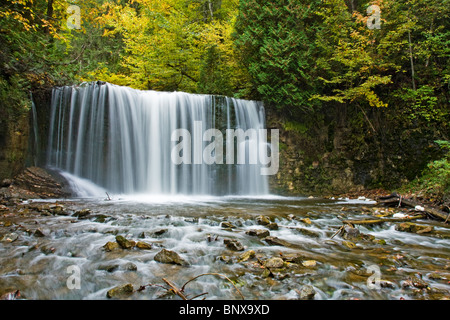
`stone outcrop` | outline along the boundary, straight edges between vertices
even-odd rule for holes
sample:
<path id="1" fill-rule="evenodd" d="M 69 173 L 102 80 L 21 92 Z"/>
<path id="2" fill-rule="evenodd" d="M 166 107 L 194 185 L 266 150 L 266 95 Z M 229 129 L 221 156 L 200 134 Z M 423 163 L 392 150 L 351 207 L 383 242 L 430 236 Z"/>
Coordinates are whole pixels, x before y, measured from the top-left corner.
<path id="1" fill-rule="evenodd" d="M 72 193 L 65 179 L 55 171 L 53 171 L 37 167 L 29 167 L 16 176 L 9 184 L 8 186 L 0 189 L 0 197 L 7 198 L 19 198 L 23 199 L 40 198 L 46 199 L 47 198 L 64 198 L 71 197 Z"/>

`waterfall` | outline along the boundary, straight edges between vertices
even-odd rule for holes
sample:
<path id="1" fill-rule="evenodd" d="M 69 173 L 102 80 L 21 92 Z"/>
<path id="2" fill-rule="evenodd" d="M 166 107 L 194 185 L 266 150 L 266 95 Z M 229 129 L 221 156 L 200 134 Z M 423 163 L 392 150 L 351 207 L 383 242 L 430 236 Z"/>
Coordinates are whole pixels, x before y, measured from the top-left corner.
<path id="1" fill-rule="evenodd" d="M 82 179 L 86 179 L 110 192 L 128 194 L 144 193 L 151 194 L 226 195 L 263 195 L 269 193 L 267 176 L 260 174 L 261 163 L 244 162 L 230 162 L 236 159 L 235 155 L 229 156 L 229 150 L 240 151 L 245 147 L 244 156 L 247 161 L 256 151 L 255 146 L 263 147 L 266 142 L 259 136 L 247 137 L 245 141 L 234 140 L 230 143 L 219 136 L 211 137 L 209 142 L 202 133 L 212 129 L 226 137 L 231 129 L 241 129 L 246 132 L 250 129 L 259 130 L 265 127 L 264 109 L 261 103 L 219 96 L 169 92 L 143 91 L 105 83 L 93 82 L 80 85 L 54 88 L 52 94 L 47 160 L 47 165 L 62 170 Z M 201 153 L 218 157 L 215 163 L 205 163 Z M 178 163 L 173 160 L 174 154 L 189 161 Z M 173 135 L 178 131 L 191 134 L 192 140 L 187 142 L 188 135 Z M 221 157 L 219 148 L 221 143 L 228 152 Z M 214 144 L 217 148 L 207 148 Z M 185 149 L 191 145 L 192 151 Z"/>

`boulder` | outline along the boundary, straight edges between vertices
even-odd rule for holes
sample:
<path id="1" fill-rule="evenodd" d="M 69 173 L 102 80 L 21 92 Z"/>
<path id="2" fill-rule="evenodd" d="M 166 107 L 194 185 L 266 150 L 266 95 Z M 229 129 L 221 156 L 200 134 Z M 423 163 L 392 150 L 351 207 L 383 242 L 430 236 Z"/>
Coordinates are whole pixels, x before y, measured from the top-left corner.
<path id="1" fill-rule="evenodd" d="M 435 228 L 432 226 L 424 226 L 409 222 L 402 222 L 404 223 L 397 224 L 395 228 L 398 231 L 415 233 L 419 234 L 432 232 Z"/>
<path id="2" fill-rule="evenodd" d="M 127 240 L 125 237 L 119 235 L 117 236 L 116 237 L 116 242 L 124 249 L 130 249 L 132 248 L 137 244 L 133 241 Z"/>
<path id="3" fill-rule="evenodd" d="M 152 232 L 151 233 L 150 235 L 153 237 L 158 237 L 168 232 L 168 229 L 162 228 L 164 229 L 159 229 Z M 144 238 L 145 236 L 145 232 L 143 232 Z"/>
<path id="4" fill-rule="evenodd" d="M 91 210 L 89 209 L 81 209 L 83 210 L 79 210 L 74 213 L 73 216 L 77 217 L 79 219 L 85 219 L 91 214 Z"/>
<path id="5" fill-rule="evenodd" d="M 302 264 L 305 267 L 315 267 L 317 265 L 317 261 L 315 260 L 305 260 L 307 261 L 303 261 Z"/>
<path id="6" fill-rule="evenodd" d="M 300 247 L 296 245 L 287 241 L 283 240 L 273 236 L 269 236 L 262 239 L 270 245 L 282 246 L 286 247 L 295 248 Z"/>
<path id="7" fill-rule="evenodd" d="M 34 235 L 36 237 L 44 237 L 45 235 L 39 228 L 35 230 Z"/>
<path id="8" fill-rule="evenodd" d="M 100 265 L 97 269 L 99 270 L 106 271 L 110 273 L 114 272 L 115 271 L 119 268 L 119 265 L 115 264 L 113 265 Z"/>
<path id="9" fill-rule="evenodd" d="M 187 266 L 188 264 L 185 260 L 180 257 L 176 252 L 170 250 L 164 249 L 163 249 L 155 255 L 154 260 L 160 262 L 160 263 L 175 264 L 183 266 Z"/>
<path id="10" fill-rule="evenodd" d="M 49 207 L 49 212 L 54 215 L 66 216 L 69 215 L 66 210 L 64 206 L 58 204 Z"/>
<path id="11" fill-rule="evenodd" d="M 259 238 L 264 238 L 270 236 L 270 231 L 266 229 L 253 229 L 246 231 L 246 234 L 251 236 L 255 236 Z"/>
<path id="12" fill-rule="evenodd" d="M 261 215 L 256 218 L 256 220 L 257 224 L 262 225 L 269 225 L 271 222 L 268 217 Z"/>
<path id="13" fill-rule="evenodd" d="M 304 300 L 313 300 L 316 293 L 315 289 L 310 285 L 305 285 L 298 291 L 299 297 L 299 299 Z"/>
<path id="14" fill-rule="evenodd" d="M 252 258 L 255 257 L 256 254 L 254 250 L 248 250 L 240 255 L 238 259 L 238 262 L 243 262 L 247 261 Z"/>
<path id="15" fill-rule="evenodd" d="M 124 265 L 123 264 L 123 269 L 127 271 L 137 271 L 137 267 L 134 263 L 130 262 L 129 262 Z"/>
<path id="16" fill-rule="evenodd" d="M 120 245 L 116 242 L 108 242 L 103 246 L 104 250 L 109 252 L 120 248 Z"/>
<path id="17" fill-rule="evenodd" d="M 152 245 L 148 243 L 142 241 L 139 241 L 136 243 L 136 247 L 143 250 L 148 250 L 152 249 Z"/>
<path id="18" fill-rule="evenodd" d="M 113 288 L 108 291 L 107 292 L 107 297 L 110 298 L 122 298 L 126 297 L 130 295 L 134 292 L 134 289 L 132 284 L 126 284 L 124 285 L 118 286 Z"/>
<path id="19" fill-rule="evenodd" d="M 18 238 L 19 237 L 18 234 L 13 232 L 14 233 L 9 233 L 5 235 L 4 236 L 2 240 L 1 241 L 10 243 L 16 241 Z"/>
<path id="20" fill-rule="evenodd" d="M 285 264 L 283 260 L 284 259 L 282 259 L 278 257 L 274 257 L 265 261 L 264 266 L 268 268 L 274 268 L 276 269 L 283 268 Z"/>
<path id="21" fill-rule="evenodd" d="M 223 222 L 221 222 L 221 228 L 226 229 L 231 229 L 236 228 L 232 223 L 225 221 Z"/>
<path id="22" fill-rule="evenodd" d="M 238 241 L 234 239 L 224 239 L 224 243 L 228 249 L 229 249 L 233 251 L 243 251 L 244 249 L 243 245 Z"/>
<path id="23" fill-rule="evenodd" d="M 267 225 L 266 226 L 268 229 L 273 230 L 278 230 L 278 224 L 274 222 L 272 222 Z"/>

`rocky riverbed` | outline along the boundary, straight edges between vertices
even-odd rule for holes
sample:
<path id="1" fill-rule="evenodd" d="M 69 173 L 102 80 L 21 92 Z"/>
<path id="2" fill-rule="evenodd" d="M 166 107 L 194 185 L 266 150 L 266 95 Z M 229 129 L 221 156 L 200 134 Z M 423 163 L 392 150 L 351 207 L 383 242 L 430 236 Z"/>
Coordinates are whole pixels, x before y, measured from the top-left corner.
<path id="1" fill-rule="evenodd" d="M 273 196 L 261 198 L 231 197 L 190 197 L 120 198 L 113 195 L 111 199 L 38 200 L 3 200 L 0 207 L 0 295 L 19 290 L 23 299 L 180 299 L 163 281 L 169 281 L 177 288 L 198 276 L 185 287 L 183 292 L 189 299 L 198 295 L 207 299 L 292 299 L 448 299 L 450 295 L 450 230 L 446 223 L 427 219 L 367 225 L 342 224 L 346 220 L 374 219 L 412 216 L 416 212 L 376 206 L 375 202 L 363 197 L 359 199 L 288 198 Z"/>

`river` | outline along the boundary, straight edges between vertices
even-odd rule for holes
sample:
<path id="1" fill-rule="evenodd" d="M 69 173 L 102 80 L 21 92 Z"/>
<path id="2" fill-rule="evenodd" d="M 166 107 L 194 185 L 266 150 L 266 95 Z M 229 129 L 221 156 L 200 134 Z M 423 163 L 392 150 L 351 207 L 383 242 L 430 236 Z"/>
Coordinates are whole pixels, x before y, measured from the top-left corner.
<path id="1" fill-rule="evenodd" d="M 0 294 L 19 289 L 23 299 L 107 299 L 107 290 L 129 283 L 133 285 L 134 292 L 125 299 L 180 299 L 168 294 L 163 278 L 169 280 L 179 287 L 194 277 L 208 273 L 214 273 L 222 275 L 204 275 L 188 283 L 184 290 L 188 298 L 203 294 L 201 298 L 230 300 L 241 299 L 240 293 L 248 300 L 266 299 L 270 300 L 299 299 L 307 287 L 310 299 L 390 299 L 441 299 L 450 297 L 450 228 L 441 222 L 426 220 L 414 221 L 419 224 L 433 227 L 433 232 L 418 234 L 396 230 L 395 223 L 356 227 L 367 239 L 351 241 L 336 233 L 342 225 L 342 219 L 363 219 L 379 215 L 392 216 L 397 210 L 377 207 L 374 201 L 362 198 L 358 200 L 270 196 L 252 197 L 135 196 L 131 197 L 111 195 L 111 199 L 91 198 L 64 200 L 29 200 L 2 212 L 0 222 Z M 107 252 L 103 246 L 108 242 L 116 242 L 117 234 L 134 241 L 141 241 L 151 245 L 151 249 L 116 249 Z M 176 252 L 188 265 L 165 264 L 154 260 L 155 255 L 164 248 Z M 243 251 L 233 251 L 224 244 L 225 239 L 237 240 L 243 247 Z M 272 241 L 249 234 L 249 230 L 269 230 Z M 261 216 L 269 218 L 272 225 L 262 225 Z M 64 212 L 48 214 L 59 204 Z M 72 214 L 83 209 L 91 210 L 77 217 Z M 141 291 L 136 289 L 151 283 Z M 285 241 L 278 244 L 272 239 Z"/>

